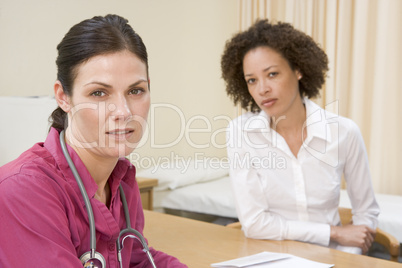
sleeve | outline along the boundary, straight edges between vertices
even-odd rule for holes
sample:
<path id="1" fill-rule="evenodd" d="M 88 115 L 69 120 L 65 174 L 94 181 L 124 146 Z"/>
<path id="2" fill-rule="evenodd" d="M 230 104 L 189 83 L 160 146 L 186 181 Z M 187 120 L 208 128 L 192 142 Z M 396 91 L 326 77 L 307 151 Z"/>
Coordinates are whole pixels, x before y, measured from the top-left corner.
<path id="1" fill-rule="evenodd" d="M 347 151 L 346 160 L 344 171 L 344 175 L 347 186 L 347 192 L 351 202 L 353 218 L 353 224 L 358 225 L 366 225 L 376 230 L 378 224 L 378 220 L 377 218 L 380 212 L 379 206 L 375 198 L 374 192 L 371 179 L 367 154 L 362 136 L 358 127 L 356 124 L 350 121 L 351 123 L 347 140 L 346 139 L 347 145 L 345 149 Z"/>
<path id="2" fill-rule="evenodd" d="M 329 246 L 330 226 L 327 224 L 312 222 L 288 220 L 280 215 L 271 211 L 267 199 L 269 199 L 264 192 L 259 180 L 257 171 L 253 166 L 250 160 L 253 156 L 253 149 L 246 147 L 245 138 L 240 126 L 236 121 L 232 121 L 229 125 L 227 133 L 227 150 L 230 166 L 230 175 L 232 187 L 234 192 L 237 214 L 243 230 L 246 236 L 255 239 L 290 240 L 294 240 L 313 243 L 325 246 Z"/>
<path id="3" fill-rule="evenodd" d="M 83 267 L 77 255 L 72 241 L 67 218 L 64 206 L 50 180 L 46 180 L 32 176 L 19 174 L 2 180 L 0 184 L 0 220 L 1 224 L 0 231 L 0 267 Z"/>

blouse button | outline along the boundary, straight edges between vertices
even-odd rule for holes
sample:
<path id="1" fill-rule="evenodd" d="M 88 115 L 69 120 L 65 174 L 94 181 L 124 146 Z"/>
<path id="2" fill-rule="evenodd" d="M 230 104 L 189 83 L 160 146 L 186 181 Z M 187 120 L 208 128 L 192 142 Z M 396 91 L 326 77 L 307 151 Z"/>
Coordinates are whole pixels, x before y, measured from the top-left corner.
<path id="1" fill-rule="evenodd" d="M 115 249 L 115 245 L 116 244 L 113 243 L 109 244 L 109 249 L 110 251 L 114 251 Z"/>

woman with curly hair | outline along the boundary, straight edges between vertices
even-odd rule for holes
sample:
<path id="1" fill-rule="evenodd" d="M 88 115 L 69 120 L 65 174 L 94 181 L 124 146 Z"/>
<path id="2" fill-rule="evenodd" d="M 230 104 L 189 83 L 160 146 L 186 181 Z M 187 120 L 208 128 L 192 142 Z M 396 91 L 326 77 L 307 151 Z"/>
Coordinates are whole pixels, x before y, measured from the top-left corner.
<path id="1" fill-rule="evenodd" d="M 366 253 L 374 240 L 379 208 L 374 196 L 365 146 L 358 126 L 349 119 L 327 112 L 309 99 L 318 96 L 328 68 L 328 60 L 326 54 L 312 38 L 287 23 L 271 23 L 266 20 L 259 20 L 247 30 L 236 35 L 227 42 L 221 61 L 222 72 L 228 94 L 236 104 L 240 104 L 248 112 L 235 119 L 229 124 L 227 149 L 230 162 L 230 174 L 236 200 L 237 213 L 245 235 L 255 239 L 295 240 L 313 243 L 355 253 Z M 341 226 L 338 210 L 342 175 L 346 181 L 348 194 L 352 203 L 353 224 Z"/>

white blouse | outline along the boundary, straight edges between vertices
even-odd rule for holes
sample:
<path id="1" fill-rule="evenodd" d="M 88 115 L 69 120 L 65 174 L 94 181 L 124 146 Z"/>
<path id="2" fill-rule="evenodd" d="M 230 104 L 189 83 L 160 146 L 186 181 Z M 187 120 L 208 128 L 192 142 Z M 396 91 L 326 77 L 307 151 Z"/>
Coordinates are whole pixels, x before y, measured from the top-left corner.
<path id="1" fill-rule="evenodd" d="M 228 157 L 230 161 L 230 175 L 236 202 L 236 210 L 244 232 L 247 237 L 258 239 L 295 240 L 313 243 L 350 252 L 361 253 L 359 248 L 344 247 L 330 241 L 330 225 L 340 225 L 340 218 L 338 212 L 342 174 L 346 181 L 348 194 L 352 205 L 353 223 L 357 225 L 363 224 L 376 229 L 379 207 L 374 196 L 366 151 L 360 131 L 357 125 L 349 119 L 327 112 L 308 99 L 304 99 L 307 117 L 305 125 L 308 135 L 295 158 L 283 137 L 270 127 L 270 119 L 265 112 L 256 113 L 247 113 L 233 120 L 228 126 Z"/>

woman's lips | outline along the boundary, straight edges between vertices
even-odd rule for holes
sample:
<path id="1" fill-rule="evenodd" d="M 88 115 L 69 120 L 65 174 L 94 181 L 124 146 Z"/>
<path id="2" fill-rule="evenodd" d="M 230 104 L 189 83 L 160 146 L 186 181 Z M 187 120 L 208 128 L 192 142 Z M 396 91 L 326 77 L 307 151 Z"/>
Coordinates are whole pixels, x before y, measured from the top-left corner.
<path id="1" fill-rule="evenodd" d="M 267 99 L 263 101 L 262 101 L 261 105 L 265 107 L 270 107 L 274 105 L 276 103 L 277 99 L 273 98 L 269 98 L 271 99 Z"/>
<path id="2" fill-rule="evenodd" d="M 118 129 L 114 130 L 108 131 L 105 133 L 111 137 L 114 137 L 115 139 L 122 140 L 126 140 L 134 133 L 134 129 Z"/>

